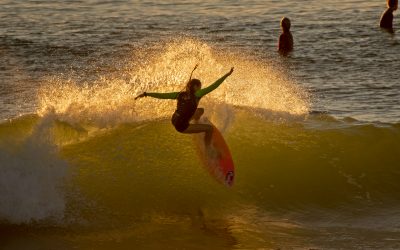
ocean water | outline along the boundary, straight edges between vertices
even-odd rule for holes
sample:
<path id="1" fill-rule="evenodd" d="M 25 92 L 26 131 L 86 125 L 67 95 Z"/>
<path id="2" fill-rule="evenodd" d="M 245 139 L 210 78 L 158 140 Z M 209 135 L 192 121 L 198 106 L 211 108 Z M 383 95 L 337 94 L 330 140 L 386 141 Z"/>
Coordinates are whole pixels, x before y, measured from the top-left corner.
<path id="1" fill-rule="evenodd" d="M 400 249 L 400 105 L 399 36 L 381 30 L 378 25 L 380 16 L 385 9 L 385 1 L 261 1 L 257 0 L 235 1 L 21 1 L 2 0 L 0 4 L 0 219 L 0 249 L 328 249 Z M 165 92 L 182 90 L 195 64 L 200 66 L 193 75 L 207 86 L 235 66 L 235 71 L 220 87 L 200 101 L 206 115 L 223 133 L 231 150 L 236 168 L 235 186 L 227 188 L 214 181 L 202 167 L 192 136 L 177 133 L 169 123 L 176 102 L 146 98 L 134 102 L 133 97 L 144 91 Z M 279 21 L 284 15 L 291 19 L 296 50 L 285 58 L 277 53 L 277 42 L 280 32 Z M 400 25 L 395 14 L 395 27 Z"/>

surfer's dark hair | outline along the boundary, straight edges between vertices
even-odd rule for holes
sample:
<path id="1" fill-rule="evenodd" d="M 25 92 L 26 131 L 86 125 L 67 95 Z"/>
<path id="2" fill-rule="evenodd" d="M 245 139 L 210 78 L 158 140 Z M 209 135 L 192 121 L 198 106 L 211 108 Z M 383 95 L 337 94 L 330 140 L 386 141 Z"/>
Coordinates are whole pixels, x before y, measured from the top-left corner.
<path id="1" fill-rule="evenodd" d="M 186 90 L 187 92 L 194 95 L 195 89 L 194 91 L 195 86 L 200 86 L 201 88 L 201 81 L 198 79 L 189 79 L 191 80 L 187 83 Z"/>

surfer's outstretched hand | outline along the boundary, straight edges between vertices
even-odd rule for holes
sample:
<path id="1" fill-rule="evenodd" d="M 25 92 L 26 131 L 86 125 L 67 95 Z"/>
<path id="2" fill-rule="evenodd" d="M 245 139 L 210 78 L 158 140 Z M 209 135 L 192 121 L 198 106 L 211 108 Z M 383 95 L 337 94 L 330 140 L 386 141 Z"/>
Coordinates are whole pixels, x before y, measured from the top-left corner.
<path id="1" fill-rule="evenodd" d="M 234 69 L 234 67 L 232 67 L 229 72 L 228 74 L 231 75 L 233 73 Z"/>
<path id="2" fill-rule="evenodd" d="M 146 92 L 143 92 L 143 93 L 135 97 L 134 100 L 136 100 L 140 98 L 145 97 L 147 96 Z"/>

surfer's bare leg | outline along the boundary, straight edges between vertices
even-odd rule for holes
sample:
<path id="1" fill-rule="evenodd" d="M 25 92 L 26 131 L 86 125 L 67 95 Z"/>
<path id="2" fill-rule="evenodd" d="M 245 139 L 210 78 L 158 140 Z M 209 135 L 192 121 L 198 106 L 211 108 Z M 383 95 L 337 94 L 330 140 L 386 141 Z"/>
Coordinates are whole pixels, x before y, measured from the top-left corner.
<path id="1" fill-rule="evenodd" d="M 193 115 L 191 119 L 197 122 L 201 117 L 204 113 L 204 108 L 197 108 L 194 115 Z"/>
<path id="2" fill-rule="evenodd" d="M 211 136 L 212 134 L 213 128 L 211 125 L 207 124 L 190 124 L 188 128 L 184 131 L 182 132 L 185 133 L 189 134 L 205 132 L 205 141 L 206 145 L 210 144 L 211 140 Z"/>
<path id="3" fill-rule="evenodd" d="M 203 132 L 210 133 L 212 132 L 213 128 L 211 125 L 207 124 L 190 124 L 188 128 L 184 131 L 182 132 L 184 133 L 191 134 L 195 133 L 199 133 Z"/>

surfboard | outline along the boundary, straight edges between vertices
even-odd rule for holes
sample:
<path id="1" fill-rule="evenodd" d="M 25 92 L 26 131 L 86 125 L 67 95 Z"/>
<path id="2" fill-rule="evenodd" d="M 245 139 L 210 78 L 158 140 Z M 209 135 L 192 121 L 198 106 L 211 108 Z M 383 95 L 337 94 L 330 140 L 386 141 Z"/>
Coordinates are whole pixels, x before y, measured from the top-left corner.
<path id="1" fill-rule="evenodd" d="M 212 177 L 219 182 L 229 187 L 232 187 L 234 183 L 235 173 L 233 160 L 228 146 L 224 138 L 218 128 L 213 125 L 208 119 L 202 119 L 201 123 L 207 123 L 213 126 L 213 130 L 210 143 L 207 146 L 204 139 L 205 135 L 204 133 L 195 134 L 194 138 L 198 153 L 201 160 L 205 169 L 209 172 Z"/>

